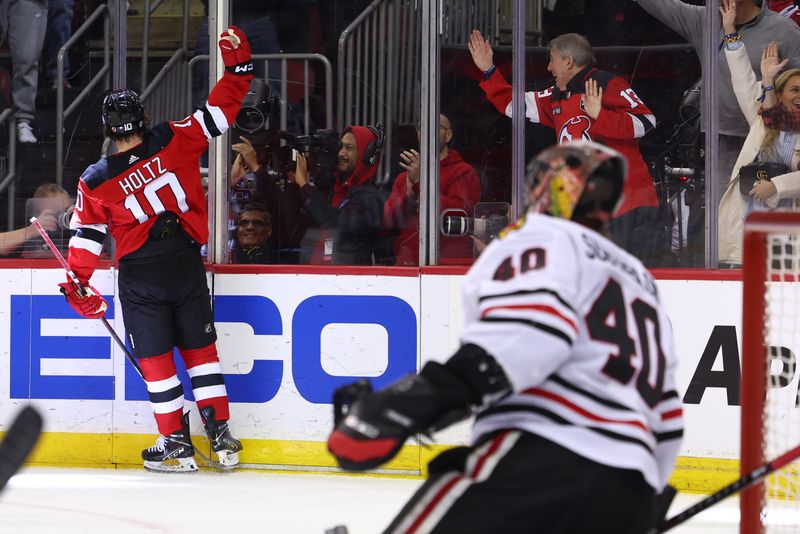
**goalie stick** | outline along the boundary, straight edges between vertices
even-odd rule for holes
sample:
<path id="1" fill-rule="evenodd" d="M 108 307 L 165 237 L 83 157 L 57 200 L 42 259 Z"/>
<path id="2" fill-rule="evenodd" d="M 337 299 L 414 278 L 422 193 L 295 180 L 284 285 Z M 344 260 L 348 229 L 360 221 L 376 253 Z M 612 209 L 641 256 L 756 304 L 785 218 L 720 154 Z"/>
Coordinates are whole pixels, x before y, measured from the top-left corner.
<path id="1" fill-rule="evenodd" d="M 0 445 L 0 493 L 4 488 L 11 477 L 18 471 L 29 455 L 37 442 L 42 428 L 42 418 L 38 411 L 30 406 L 26 406 L 18 414 L 7 431 L 5 437 Z"/>
<path id="2" fill-rule="evenodd" d="M 800 444 L 777 458 L 763 464 L 743 476 L 737 480 L 662 523 L 657 529 L 652 530 L 649 534 L 662 533 L 668 531 L 704 510 L 716 504 L 722 500 L 734 494 L 762 481 L 768 475 L 782 468 L 800 457 Z"/>
<path id="3" fill-rule="evenodd" d="M 65 270 L 70 279 L 78 286 L 80 294 L 85 296 L 85 289 L 49 236 L 36 217 L 32 217 L 30 221 L 34 226 L 50 249 L 54 256 Z M 141 369 L 133 356 L 127 349 L 124 343 L 123 343 L 105 317 L 99 318 L 111 336 L 124 353 L 126 357 L 142 379 L 143 377 Z"/>
<path id="4" fill-rule="evenodd" d="M 65 259 L 51 239 L 36 217 L 32 217 L 30 221 L 34 226 L 50 249 L 54 256 L 65 270 L 70 279 L 79 287 L 79 291 L 84 294 L 85 290 Z M 105 317 L 100 317 L 101 321 L 113 339 L 124 353 L 126 357 L 143 380 L 144 378 L 138 363 L 114 330 Z M 195 451 L 208 466 L 219 471 L 230 471 L 231 469 L 205 455 L 195 446 Z"/>

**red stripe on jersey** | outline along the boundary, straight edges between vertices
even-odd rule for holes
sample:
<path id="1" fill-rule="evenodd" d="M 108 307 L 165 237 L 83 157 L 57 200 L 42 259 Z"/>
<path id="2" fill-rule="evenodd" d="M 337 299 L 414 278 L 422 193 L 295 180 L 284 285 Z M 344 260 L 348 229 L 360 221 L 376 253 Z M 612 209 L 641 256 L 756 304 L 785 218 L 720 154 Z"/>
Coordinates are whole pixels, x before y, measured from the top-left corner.
<path id="1" fill-rule="evenodd" d="M 493 311 L 501 309 L 520 310 L 529 310 L 545 312 L 558 318 L 567 323 L 570 328 L 578 335 L 578 328 L 574 321 L 560 313 L 558 310 L 550 306 L 544 305 L 506 305 L 504 306 L 496 306 L 490 307 L 483 311 L 481 315 L 481 319 Z"/>
<path id="2" fill-rule="evenodd" d="M 167 379 L 177 374 L 175 366 L 172 351 L 164 354 L 139 359 L 139 363 L 141 368 L 144 379 L 148 382 L 153 382 Z"/>
<path id="3" fill-rule="evenodd" d="M 220 396 L 197 401 L 197 405 L 199 409 L 205 408 L 207 406 L 212 406 L 215 411 L 215 420 L 220 421 L 227 421 L 230 419 L 229 400 L 227 396 Z"/>
<path id="4" fill-rule="evenodd" d="M 564 398 L 554 393 L 537 388 L 530 388 L 523 391 L 522 393 L 527 395 L 543 397 L 554 401 L 566 407 L 587 418 L 598 422 L 629 425 L 639 428 L 646 432 L 649 432 L 648 428 L 641 422 L 636 420 L 618 420 L 610 419 L 594 414 Z"/>
<path id="5" fill-rule="evenodd" d="M 503 432 L 493 439 L 493 442 L 484 455 L 479 458 L 473 470 L 469 475 L 471 479 L 477 480 L 481 470 L 490 456 L 495 453 L 500 446 L 504 438 L 508 435 L 508 431 Z"/>
<path id="6" fill-rule="evenodd" d="M 190 369 L 199 365 L 218 362 L 218 355 L 215 343 L 212 343 L 206 346 L 196 349 L 187 349 L 179 348 L 180 353 L 187 369 Z"/>
<path id="7" fill-rule="evenodd" d="M 438 504 L 445 496 L 464 476 L 457 475 L 443 486 L 432 499 L 408 529 L 405 534 L 413 534 L 420 526 Z"/>
<path id="8" fill-rule="evenodd" d="M 99 263 L 99 256 L 87 250 L 71 246 L 68 253 L 68 264 L 81 282 L 88 282 Z"/>
<path id="9" fill-rule="evenodd" d="M 163 414 L 154 413 L 154 415 L 159 433 L 165 436 L 180 431 L 182 428 L 182 419 L 183 409 L 180 408 L 172 412 Z"/>
<path id="10" fill-rule="evenodd" d="M 683 412 L 682 408 L 678 408 L 661 414 L 661 419 L 663 420 L 667 420 L 677 418 L 682 416 Z"/>

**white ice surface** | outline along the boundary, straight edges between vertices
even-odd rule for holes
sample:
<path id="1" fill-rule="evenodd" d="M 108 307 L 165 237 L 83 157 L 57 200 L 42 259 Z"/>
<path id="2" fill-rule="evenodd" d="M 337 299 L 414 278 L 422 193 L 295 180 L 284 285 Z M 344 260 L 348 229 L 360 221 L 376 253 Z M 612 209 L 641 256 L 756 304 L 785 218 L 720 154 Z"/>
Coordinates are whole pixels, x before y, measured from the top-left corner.
<path id="1" fill-rule="evenodd" d="M 413 479 L 242 471 L 233 473 L 157 474 L 136 470 L 69 469 L 65 468 L 27 468 L 12 479 L 0 499 L 0 532 L 7 534 L 23 533 L 28 534 L 134 534 L 216 533 L 323 534 L 325 530 L 340 524 L 348 526 L 350 534 L 380 533 L 422 481 Z M 673 530 L 676 534 L 738 533 L 738 502 L 733 497 L 702 513 L 682 527 Z M 670 515 L 682 510 L 702 497 L 679 494 Z"/>

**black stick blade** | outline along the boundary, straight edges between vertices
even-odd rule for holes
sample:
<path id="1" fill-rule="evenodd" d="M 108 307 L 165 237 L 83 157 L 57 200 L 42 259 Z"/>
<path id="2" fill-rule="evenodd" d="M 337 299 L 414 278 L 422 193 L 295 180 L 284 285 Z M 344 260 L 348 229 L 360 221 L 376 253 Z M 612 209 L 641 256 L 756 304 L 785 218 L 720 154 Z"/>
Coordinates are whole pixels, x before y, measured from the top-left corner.
<path id="1" fill-rule="evenodd" d="M 35 446 L 41 433 L 43 421 L 39 412 L 30 406 L 26 406 L 19 413 L 6 433 L 5 437 L 0 445 L 0 492 L 4 488 L 9 480 L 19 469 L 25 461 Z"/>

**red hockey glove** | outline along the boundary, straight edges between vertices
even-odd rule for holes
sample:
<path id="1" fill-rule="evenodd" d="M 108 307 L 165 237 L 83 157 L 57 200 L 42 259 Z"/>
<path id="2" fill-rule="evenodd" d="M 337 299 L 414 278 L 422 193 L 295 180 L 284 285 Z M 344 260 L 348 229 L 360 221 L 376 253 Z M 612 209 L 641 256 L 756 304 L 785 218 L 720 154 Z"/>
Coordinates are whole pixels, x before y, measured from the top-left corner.
<path id="1" fill-rule="evenodd" d="M 251 58 L 251 50 L 245 34 L 237 26 L 231 26 L 227 31 L 220 36 L 219 45 L 223 60 L 226 70 L 238 75 L 248 75 L 253 73 L 253 64 Z"/>
<path id="2" fill-rule="evenodd" d="M 95 319 L 103 317 L 107 309 L 107 303 L 100 293 L 87 283 L 83 283 L 83 290 L 84 294 L 81 294 L 81 290 L 75 282 L 70 280 L 65 283 L 59 284 L 60 290 L 65 297 L 69 305 L 80 315 L 85 318 Z"/>

